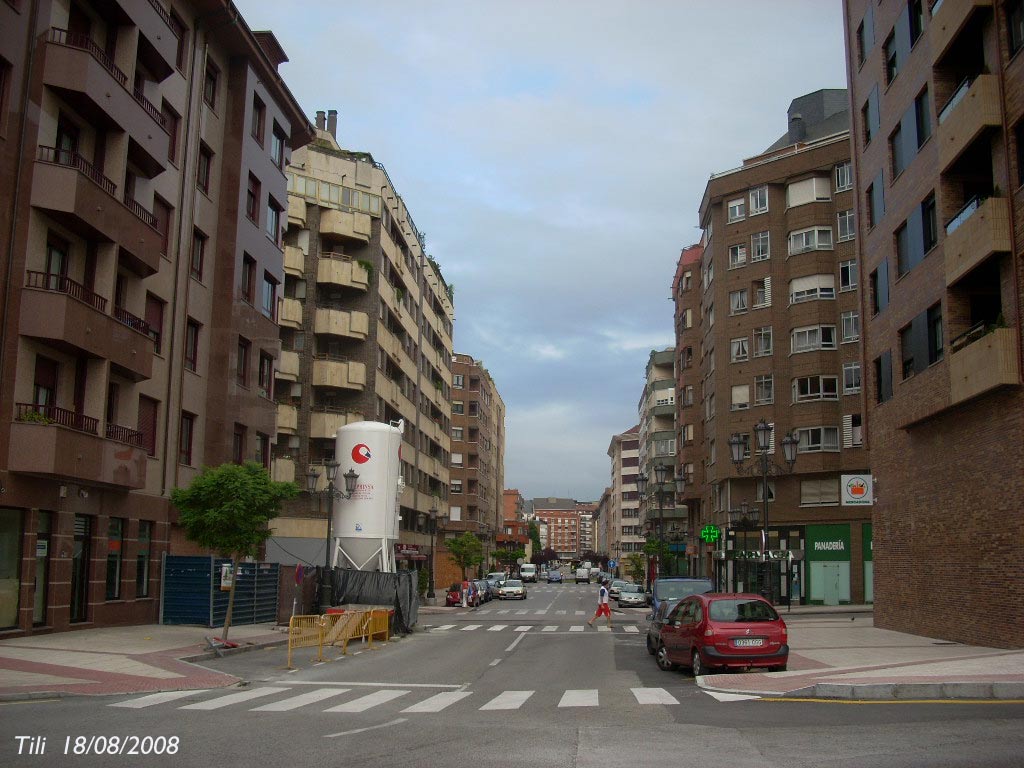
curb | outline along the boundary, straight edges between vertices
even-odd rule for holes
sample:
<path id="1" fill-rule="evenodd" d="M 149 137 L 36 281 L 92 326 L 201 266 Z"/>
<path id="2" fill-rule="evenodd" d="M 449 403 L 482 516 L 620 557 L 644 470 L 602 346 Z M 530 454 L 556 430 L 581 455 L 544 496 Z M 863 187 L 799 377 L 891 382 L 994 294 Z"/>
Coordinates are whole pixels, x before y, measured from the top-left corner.
<path id="1" fill-rule="evenodd" d="M 840 701 L 903 701 L 927 699 L 932 700 L 965 700 L 1006 701 L 1024 699 L 1024 682 L 899 683 L 853 684 L 821 683 L 787 691 L 768 691 L 728 689 L 703 685 L 701 677 L 696 683 L 704 691 L 741 695 L 758 696 L 765 698 L 807 698 L 830 699 Z"/>
<path id="2" fill-rule="evenodd" d="M 193 655 L 178 657 L 178 660 L 183 662 L 192 663 L 220 658 L 261 649 L 277 647 L 288 644 L 288 638 L 286 637 L 281 639 L 243 645 L 233 648 L 227 648 L 208 651 Z"/>
<path id="3" fill-rule="evenodd" d="M 13 693 L 0 694 L 0 703 L 10 703 L 22 701 L 59 699 L 74 695 L 64 691 L 31 691 L 33 692 Z"/>

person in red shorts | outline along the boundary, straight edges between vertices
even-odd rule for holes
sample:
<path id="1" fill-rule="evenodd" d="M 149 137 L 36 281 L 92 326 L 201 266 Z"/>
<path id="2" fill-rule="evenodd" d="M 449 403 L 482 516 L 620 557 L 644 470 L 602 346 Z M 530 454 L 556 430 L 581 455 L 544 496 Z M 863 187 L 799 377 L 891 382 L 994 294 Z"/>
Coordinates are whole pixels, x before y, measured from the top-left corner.
<path id="1" fill-rule="evenodd" d="M 612 624 L 609 600 L 608 580 L 606 579 L 601 582 L 599 592 L 599 596 L 597 610 L 594 616 L 587 622 L 589 626 L 593 627 L 593 622 L 602 615 L 607 617 L 607 624 L 610 629 Z"/>

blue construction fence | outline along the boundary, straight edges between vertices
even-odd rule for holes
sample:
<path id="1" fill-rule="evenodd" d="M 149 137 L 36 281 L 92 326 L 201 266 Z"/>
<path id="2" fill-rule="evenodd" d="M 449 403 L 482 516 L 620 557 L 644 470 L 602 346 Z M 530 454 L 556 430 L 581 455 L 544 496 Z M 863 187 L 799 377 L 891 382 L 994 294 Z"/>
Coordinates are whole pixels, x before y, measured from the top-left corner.
<path id="1" fill-rule="evenodd" d="M 224 626 L 230 592 L 221 589 L 221 566 L 231 564 L 231 559 L 208 556 L 177 556 L 165 555 L 162 564 L 163 572 L 161 598 L 160 623 L 171 625 L 185 624 L 212 627 Z M 277 622 L 279 594 L 280 565 L 276 563 L 239 563 L 232 619 L 233 625 Z"/>

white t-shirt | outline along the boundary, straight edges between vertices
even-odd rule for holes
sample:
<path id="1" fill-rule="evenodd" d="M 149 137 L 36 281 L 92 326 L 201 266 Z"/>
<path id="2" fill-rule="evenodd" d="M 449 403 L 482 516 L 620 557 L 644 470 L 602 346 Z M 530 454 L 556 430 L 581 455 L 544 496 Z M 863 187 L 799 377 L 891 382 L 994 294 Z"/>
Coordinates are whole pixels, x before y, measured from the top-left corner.
<path id="1" fill-rule="evenodd" d="M 609 600 L 609 593 L 607 588 L 602 585 L 599 591 L 599 604 L 608 604 Z"/>

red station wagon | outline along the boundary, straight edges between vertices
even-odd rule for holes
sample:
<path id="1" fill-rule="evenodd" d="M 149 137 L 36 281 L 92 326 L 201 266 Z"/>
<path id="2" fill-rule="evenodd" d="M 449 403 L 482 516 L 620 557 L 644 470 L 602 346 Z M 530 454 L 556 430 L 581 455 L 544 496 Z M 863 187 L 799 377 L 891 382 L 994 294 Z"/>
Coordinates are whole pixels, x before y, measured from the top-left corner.
<path id="1" fill-rule="evenodd" d="M 789 652 L 787 626 L 770 603 L 757 594 L 707 593 L 691 596 L 683 600 L 669 612 L 660 631 L 660 638 L 655 654 L 658 665 L 662 670 L 670 670 L 679 665 L 692 668 L 694 676 L 706 674 L 716 668 L 766 667 L 771 671 L 786 671 Z"/>

